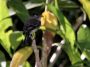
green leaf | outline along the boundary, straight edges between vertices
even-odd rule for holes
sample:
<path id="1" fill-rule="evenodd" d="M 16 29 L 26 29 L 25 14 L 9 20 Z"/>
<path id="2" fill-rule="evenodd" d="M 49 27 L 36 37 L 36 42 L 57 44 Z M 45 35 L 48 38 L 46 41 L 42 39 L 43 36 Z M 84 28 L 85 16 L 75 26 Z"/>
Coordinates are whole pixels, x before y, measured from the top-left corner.
<path id="1" fill-rule="evenodd" d="M 5 61 L 5 56 L 1 50 L 0 52 L 0 63 L 3 61 Z"/>
<path id="2" fill-rule="evenodd" d="M 7 28 L 9 28 L 10 26 L 12 26 L 12 22 L 10 18 L 3 19 L 3 18 L 5 18 L 5 17 L 2 17 L 3 20 L 2 21 L 0 21 L 0 32 L 4 32 Z M 1 12 L 0 15 L 1 15 Z M 3 13 L 3 12 L 2 12 Z M 7 13 L 6 13 L 7 14 Z M 2 15 L 3 15 L 3 14 Z M 0 18 L 1 19 L 1 18 Z"/>
<path id="3" fill-rule="evenodd" d="M 90 61 L 90 50 L 86 49 L 81 53 L 84 54 L 86 58 Z"/>
<path id="4" fill-rule="evenodd" d="M 45 0 L 29 0 L 33 3 L 41 3 L 47 1 Z"/>
<path id="5" fill-rule="evenodd" d="M 11 0 L 8 2 L 9 6 L 10 6 L 14 9 L 18 17 L 24 22 L 30 17 L 29 14 L 21 0 Z"/>
<path id="6" fill-rule="evenodd" d="M 73 29 L 71 25 L 65 16 L 61 13 L 60 9 L 58 9 L 54 6 L 52 5 L 48 5 L 49 9 L 53 12 L 58 19 L 59 21 L 59 28 L 60 28 L 58 32 L 59 35 L 60 33 L 60 37 L 61 35 L 64 39 L 69 41 L 71 46 L 73 47 L 74 46 L 75 38 L 75 34 Z"/>
<path id="7" fill-rule="evenodd" d="M 69 67 L 84 67 L 84 64 L 82 62 L 78 62 L 78 63 L 72 65 Z M 87 65 L 86 67 L 88 67 Z"/>
<path id="8" fill-rule="evenodd" d="M 58 8 L 51 4 L 48 5 L 49 10 L 53 12 L 59 21 L 59 26 L 61 24 L 64 28 L 65 30 L 65 23 L 62 15 L 61 12 L 58 12 L 61 10 L 57 9 Z"/>
<path id="9" fill-rule="evenodd" d="M 79 6 L 77 4 L 70 0 L 59 0 L 58 4 L 59 2 L 59 7 L 62 8 L 68 9 L 69 12 L 69 9 L 79 8 Z"/>
<path id="10" fill-rule="evenodd" d="M 78 42 L 79 45 L 82 51 L 85 49 L 86 49 L 90 50 L 90 28 L 87 27 L 85 28 L 81 26 L 79 29 L 77 36 Z"/>
<path id="11" fill-rule="evenodd" d="M 23 67 L 32 67 L 28 61 L 26 61 L 25 63 L 24 61 Z"/>
<path id="12" fill-rule="evenodd" d="M 90 61 L 90 28 L 89 27 L 83 28 L 85 27 L 81 26 L 78 32 L 78 39 L 77 37 L 78 41 L 78 44 L 81 50 L 88 60 Z"/>
<path id="13" fill-rule="evenodd" d="M 7 17 L 9 17 L 9 11 L 8 12 L 7 3 L 6 2 L 7 0 L 0 0 L 0 32 L 7 29 L 10 26 L 12 26 L 12 22 L 10 18 L 7 18 Z M 6 18 L 6 19 L 5 19 Z"/>
<path id="14" fill-rule="evenodd" d="M 11 57 L 11 50 L 10 49 L 11 45 L 9 39 L 9 37 L 12 32 L 10 29 L 10 31 L 6 32 L 8 33 L 0 32 L 0 35 L 3 35 L 1 36 L 0 37 L 0 41 L 1 39 L 1 44 L 3 47 L 9 54 Z"/>
<path id="15" fill-rule="evenodd" d="M 12 61 L 6 61 L 6 67 L 10 67 L 10 62 Z"/>
<path id="16" fill-rule="evenodd" d="M 9 12 L 7 6 L 7 0 L 0 0 L 0 42 L 1 44 L 10 55 L 11 55 L 10 46 L 9 39 L 9 35 L 10 35 L 12 31 L 10 31 L 6 33 L 5 30 L 11 26 L 12 26 L 12 22 L 10 18 L 6 18 L 9 17 Z"/>
<path id="17" fill-rule="evenodd" d="M 83 7 L 83 8 L 87 14 L 89 18 L 90 21 L 90 0 L 79 0 Z"/>
<path id="18" fill-rule="evenodd" d="M 65 52 L 67 53 L 72 64 L 75 64 L 82 61 L 80 58 L 80 54 L 77 49 L 73 48 L 72 50 L 72 47 L 71 47 L 69 42 L 65 42 L 67 43 L 63 45 L 65 46 L 63 47 Z"/>
<path id="19" fill-rule="evenodd" d="M 59 28 L 57 32 L 60 36 L 62 36 L 66 43 L 64 46 L 64 49 L 66 53 L 67 53 L 72 64 L 74 64 L 81 61 L 80 56 L 80 55 L 77 49 L 74 48 L 75 38 L 75 34 L 73 29 L 69 21 L 68 20 L 62 13 L 58 7 L 58 5 L 59 4 L 55 3 L 55 6 L 51 4 L 47 6 L 49 7 L 48 8 L 52 11 L 59 21 L 58 26 L 59 24 Z M 58 0 L 54 1 L 57 2 L 57 1 Z"/>
<path id="20" fill-rule="evenodd" d="M 14 51 L 15 51 L 20 44 L 21 42 L 24 38 L 23 34 L 20 32 L 14 32 L 11 30 L 6 33 L 3 32 L 1 33 L 0 34 L 1 35 L 3 36 L 0 36 L 1 43 L 4 48 L 10 55 L 11 57 L 11 48 L 10 50 L 11 46 Z"/>
<path id="21" fill-rule="evenodd" d="M 11 33 L 9 39 L 10 37 L 10 41 L 12 49 L 15 51 L 20 44 L 23 39 L 24 39 L 24 35 L 20 32 L 18 31 L 14 31 L 16 32 Z"/>

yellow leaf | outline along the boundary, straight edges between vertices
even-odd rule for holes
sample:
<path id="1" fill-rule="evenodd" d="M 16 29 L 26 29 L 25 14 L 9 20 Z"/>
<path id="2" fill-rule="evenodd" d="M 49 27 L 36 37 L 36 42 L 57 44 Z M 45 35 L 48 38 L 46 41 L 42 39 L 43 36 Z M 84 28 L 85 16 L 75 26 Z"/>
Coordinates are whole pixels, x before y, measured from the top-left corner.
<path id="1" fill-rule="evenodd" d="M 14 55 L 10 64 L 10 67 L 20 67 L 18 66 L 24 63 L 22 62 L 25 62 L 32 53 L 33 52 L 31 47 L 25 47 L 17 51 Z"/>
<path id="2" fill-rule="evenodd" d="M 41 26 L 45 26 L 47 29 L 56 30 L 57 28 L 58 22 L 57 24 L 57 19 L 55 15 L 49 11 L 46 11 L 42 13 L 42 16 L 40 20 L 41 20 Z"/>
<path id="3" fill-rule="evenodd" d="M 79 0 L 83 7 L 83 8 L 87 14 L 89 18 L 90 21 L 90 0 Z"/>

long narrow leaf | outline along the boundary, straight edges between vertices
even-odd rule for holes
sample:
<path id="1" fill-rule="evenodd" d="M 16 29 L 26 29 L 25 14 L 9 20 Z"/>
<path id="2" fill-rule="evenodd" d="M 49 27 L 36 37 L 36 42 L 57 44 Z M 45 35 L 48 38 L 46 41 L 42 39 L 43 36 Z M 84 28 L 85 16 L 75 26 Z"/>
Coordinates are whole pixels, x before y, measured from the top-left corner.
<path id="1" fill-rule="evenodd" d="M 90 0 L 79 0 L 83 7 L 83 8 L 87 14 L 89 18 L 90 21 Z"/>
<path id="2" fill-rule="evenodd" d="M 10 64 L 10 67 L 19 67 L 19 65 L 22 65 L 28 58 L 32 53 L 33 52 L 31 47 L 25 47 L 17 51 L 14 55 Z"/>
<path id="3" fill-rule="evenodd" d="M 10 5 L 15 11 L 19 18 L 24 22 L 29 18 L 29 14 L 21 0 L 11 0 L 7 3 L 9 3 L 9 7 Z"/>
<path id="4" fill-rule="evenodd" d="M 61 32 L 65 35 L 60 35 L 63 36 L 64 39 L 68 39 L 72 47 L 73 47 L 75 40 L 75 34 L 73 29 L 71 25 L 64 15 L 61 13 L 61 11 L 54 6 L 52 5 L 48 5 L 49 9 L 53 12 L 58 19 L 59 21 L 59 25 L 60 29 L 61 29 L 59 33 Z"/>
<path id="5" fill-rule="evenodd" d="M 8 35 L 9 37 L 9 34 L 13 31 L 9 31 L 6 35 L 5 30 L 11 26 L 12 26 L 12 22 L 10 18 L 6 18 L 7 17 L 9 17 L 9 12 L 7 6 L 7 0 L 0 0 L 0 42 L 1 44 L 10 55 L 11 55 L 10 47 L 10 43 L 8 42 L 9 40 Z M 5 17 L 6 19 L 4 19 Z"/>
<path id="6" fill-rule="evenodd" d="M 55 15 L 58 18 L 59 21 L 59 30 L 58 33 L 60 36 L 62 36 L 64 40 L 65 38 L 66 44 L 64 45 L 64 49 L 68 55 L 72 64 L 74 64 L 81 61 L 79 52 L 77 51 L 77 49 L 74 48 L 74 43 L 75 43 L 75 34 L 74 31 L 69 21 L 67 19 L 62 13 L 58 7 L 57 4 L 55 6 L 51 4 L 51 5 L 48 5 L 49 8 Z M 61 34 L 61 33 L 63 33 Z M 62 34 L 64 34 L 62 35 Z M 57 2 L 57 1 L 56 1 Z M 76 55 L 76 56 L 75 55 Z M 73 56 L 74 56 L 74 57 Z"/>

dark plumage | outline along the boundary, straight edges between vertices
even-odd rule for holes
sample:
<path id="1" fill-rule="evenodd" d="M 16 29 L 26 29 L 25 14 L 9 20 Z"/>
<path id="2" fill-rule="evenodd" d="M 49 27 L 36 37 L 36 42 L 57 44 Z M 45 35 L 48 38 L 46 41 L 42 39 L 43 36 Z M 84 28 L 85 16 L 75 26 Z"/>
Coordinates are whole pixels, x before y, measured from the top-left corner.
<path id="1" fill-rule="evenodd" d="M 29 19 L 24 25 L 23 30 L 24 34 L 28 34 L 29 33 L 33 30 L 37 28 L 41 25 L 40 21 L 35 17 L 36 18 L 33 17 Z"/>
<path id="2" fill-rule="evenodd" d="M 31 44 L 32 38 L 31 40 L 32 34 L 32 32 L 36 32 L 41 24 L 37 17 L 33 17 L 29 19 L 29 21 L 28 19 L 24 25 L 23 30 L 24 36 L 25 34 L 25 39 L 23 44 L 26 45 Z"/>

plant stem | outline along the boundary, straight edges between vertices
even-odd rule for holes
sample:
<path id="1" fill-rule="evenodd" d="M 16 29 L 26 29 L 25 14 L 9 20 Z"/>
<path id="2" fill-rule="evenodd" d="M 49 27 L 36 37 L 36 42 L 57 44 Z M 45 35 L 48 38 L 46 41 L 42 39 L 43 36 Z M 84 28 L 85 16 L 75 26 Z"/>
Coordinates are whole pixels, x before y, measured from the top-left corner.
<path id="1" fill-rule="evenodd" d="M 47 5 L 49 2 L 49 0 L 46 0 L 45 11 L 47 11 L 48 10 Z"/>
<path id="2" fill-rule="evenodd" d="M 43 39 L 43 46 L 42 53 L 42 57 L 41 61 L 42 63 L 42 67 L 47 67 L 47 57 L 48 59 L 47 50 L 47 45 L 45 39 Z"/>
<path id="3" fill-rule="evenodd" d="M 36 61 L 36 66 L 38 67 L 42 67 L 39 56 L 39 50 L 38 50 L 36 45 L 35 40 L 33 40 L 32 45 L 33 50 L 34 50 Z"/>

